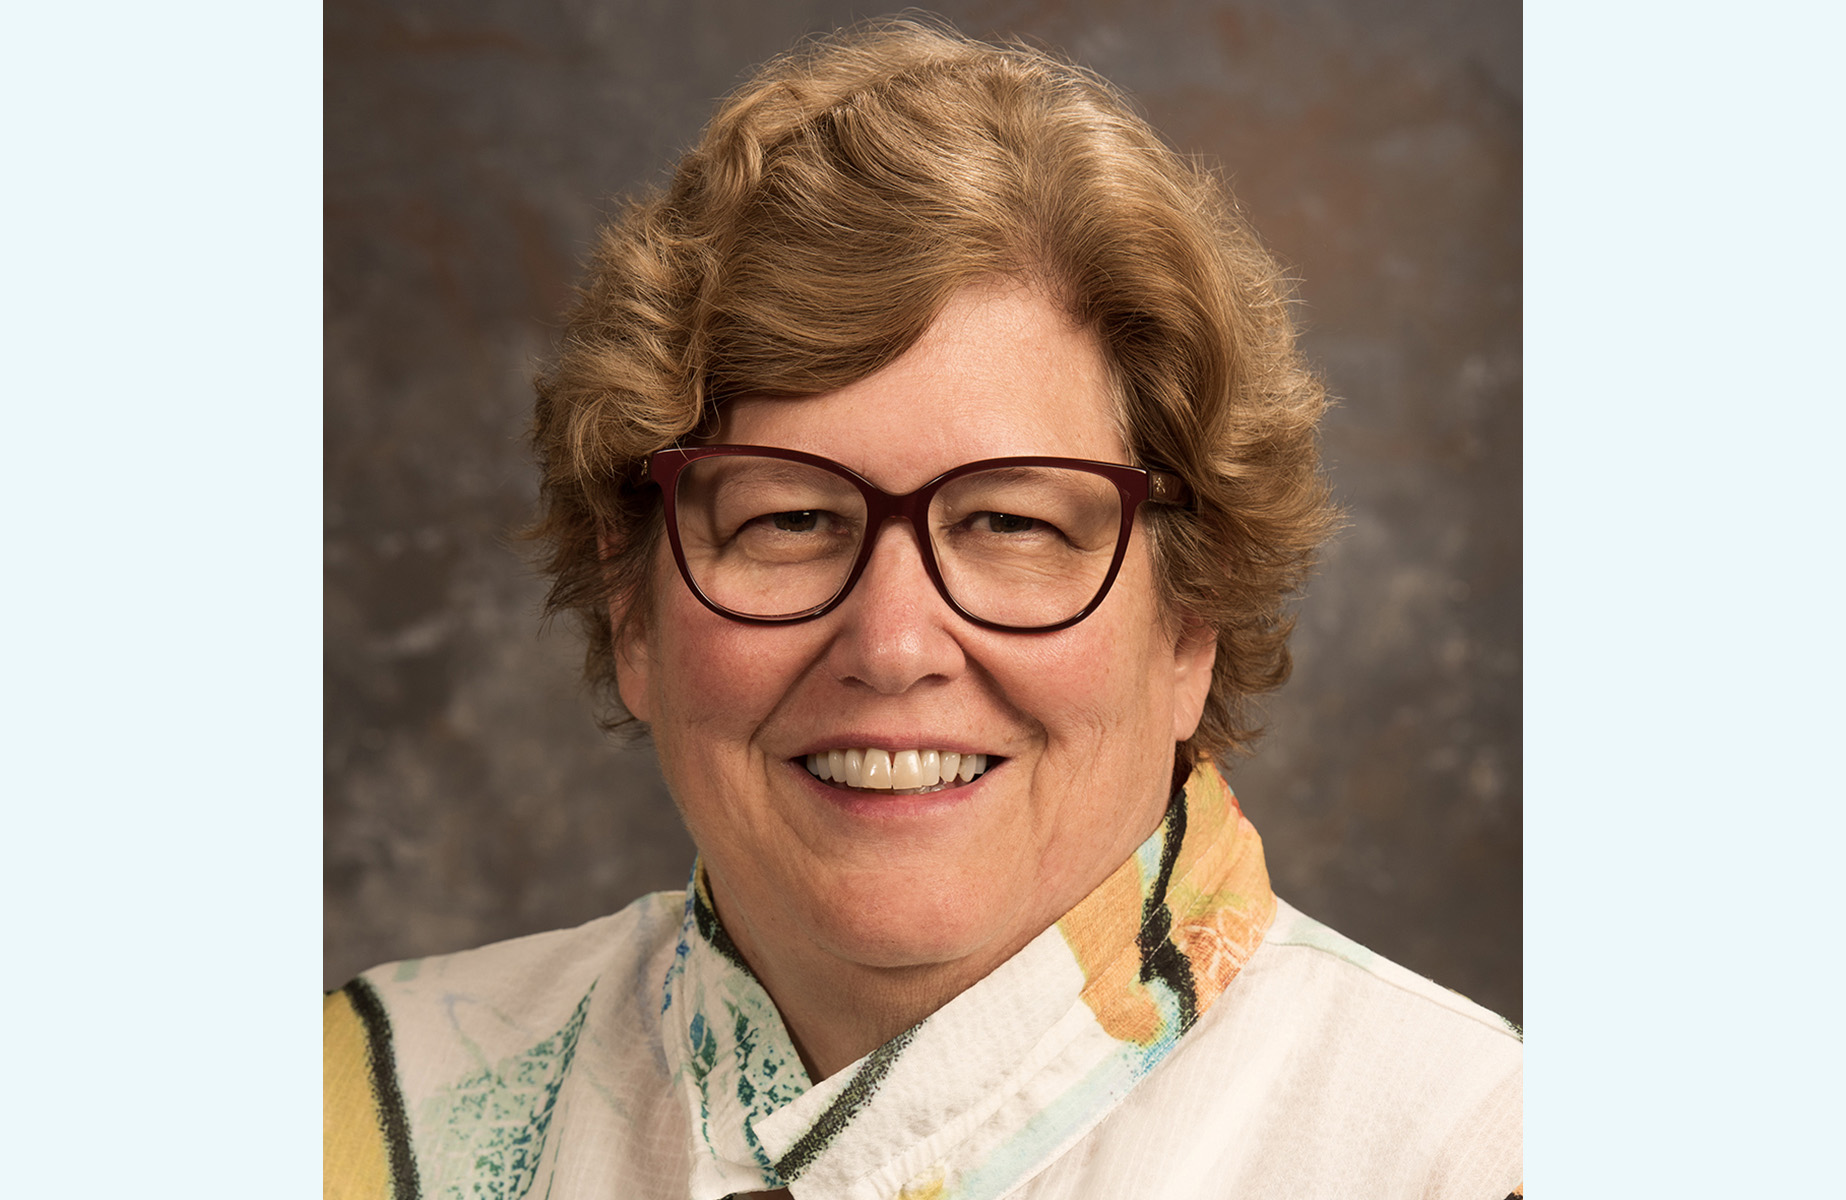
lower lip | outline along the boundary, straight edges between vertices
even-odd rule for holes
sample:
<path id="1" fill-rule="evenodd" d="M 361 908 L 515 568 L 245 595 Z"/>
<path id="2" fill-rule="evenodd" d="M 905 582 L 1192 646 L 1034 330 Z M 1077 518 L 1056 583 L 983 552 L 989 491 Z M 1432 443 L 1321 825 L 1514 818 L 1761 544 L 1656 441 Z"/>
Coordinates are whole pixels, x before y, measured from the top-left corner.
<path id="1" fill-rule="evenodd" d="M 978 797 L 989 777 L 1005 766 L 1004 762 L 995 764 L 973 781 L 930 792 L 906 793 L 861 789 L 834 788 L 809 772 L 802 760 L 792 760 L 789 764 L 811 791 L 839 810 L 856 817 L 884 820 L 924 817 L 950 810 Z"/>

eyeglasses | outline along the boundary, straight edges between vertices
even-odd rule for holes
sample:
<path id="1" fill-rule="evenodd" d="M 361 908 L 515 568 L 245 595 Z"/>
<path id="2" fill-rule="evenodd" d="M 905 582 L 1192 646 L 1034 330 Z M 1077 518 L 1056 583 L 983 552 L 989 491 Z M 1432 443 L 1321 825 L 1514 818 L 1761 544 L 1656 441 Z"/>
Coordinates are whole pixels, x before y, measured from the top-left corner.
<path id="1" fill-rule="evenodd" d="M 740 444 L 662 450 L 649 457 L 643 472 L 662 489 L 669 541 L 680 572 L 694 595 L 711 610 L 737 621 L 771 624 L 810 620 L 831 611 L 848 595 L 871 557 L 878 531 L 892 518 L 908 521 L 916 533 L 924 568 L 946 602 L 961 617 L 984 628 L 1047 633 L 1082 621 L 1102 602 L 1122 565 L 1136 512 L 1142 503 L 1186 504 L 1184 481 L 1167 472 L 1079 459 L 1039 456 L 994 458 L 963 464 L 903 496 L 887 493 L 835 461 L 794 450 Z"/>

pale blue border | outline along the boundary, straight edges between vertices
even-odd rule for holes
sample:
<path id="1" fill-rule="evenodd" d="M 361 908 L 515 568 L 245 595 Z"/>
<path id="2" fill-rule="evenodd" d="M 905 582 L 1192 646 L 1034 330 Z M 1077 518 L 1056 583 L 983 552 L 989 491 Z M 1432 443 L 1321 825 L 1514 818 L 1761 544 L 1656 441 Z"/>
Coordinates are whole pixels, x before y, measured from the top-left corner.
<path id="1" fill-rule="evenodd" d="M 0 94 L 9 115 L 4 294 L 5 702 L 9 941 L 10 1129 L 17 1194 L 176 1195 L 313 1195 L 319 834 L 320 12 L 310 7 L 192 3 L 13 11 Z M 1834 517 L 1846 402 L 1830 352 L 1841 342 L 1839 10 L 1821 5 L 1610 4 L 1535 3 L 1528 13 L 1527 755 L 1530 1165 L 1535 1196 L 1827 1194 L 1838 1172 L 1819 1159 L 1838 1122 L 1835 847 L 1840 843 L 1841 536 Z"/>
<path id="2" fill-rule="evenodd" d="M 1528 1182 L 1532 1196 L 1806 1196 L 1838 1193 L 1841 974 L 1837 954 L 1841 833 L 1842 546 L 1838 515 L 1846 403 L 1837 356 L 1843 337 L 1841 13 L 1830 4 L 1644 4 L 1629 2 L 1528 5 L 1526 585 Z"/>
<path id="3" fill-rule="evenodd" d="M 320 9 L 302 4 L 190 3 L 31 5 L 9 8 L 0 95 L 6 119 L 4 345 L 5 707 L 6 986 L 10 1196 L 317 1196 L 320 688 Z"/>

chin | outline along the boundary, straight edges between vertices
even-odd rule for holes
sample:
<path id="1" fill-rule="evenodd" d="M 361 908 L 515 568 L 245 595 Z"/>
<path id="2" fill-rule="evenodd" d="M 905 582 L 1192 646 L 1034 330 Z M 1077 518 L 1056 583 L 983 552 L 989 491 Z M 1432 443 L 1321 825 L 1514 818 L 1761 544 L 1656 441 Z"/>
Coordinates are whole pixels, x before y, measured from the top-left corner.
<path id="1" fill-rule="evenodd" d="M 991 970 L 1040 930 L 1020 928 L 1015 898 L 980 894 L 973 887 L 942 884 L 921 888 L 913 878 L 879 887 L 877 897 L 865 897 L 855 906 L 826 908 L 815 931 L 815 941 L 837 958 L 871 968 L 892 970 L 966 962 Z"/>

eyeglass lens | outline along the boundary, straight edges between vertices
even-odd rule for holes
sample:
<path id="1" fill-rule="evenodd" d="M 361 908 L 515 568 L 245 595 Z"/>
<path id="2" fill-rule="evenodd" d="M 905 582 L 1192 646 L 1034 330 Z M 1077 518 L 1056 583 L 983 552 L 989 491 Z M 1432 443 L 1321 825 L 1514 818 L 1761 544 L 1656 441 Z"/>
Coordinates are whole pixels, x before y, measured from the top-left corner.
<path id="1" fill-rule="evenodd" d="M 1081 612 L 1099 594 L 1109 572 L 1121 526 L 1121 494 L 1108 478 L 1083 470 L 1063 467 L 1009 466 L 955 477 L 930 498 L 927 532 L 944 587 L 957 604 L 979 620 L 1025 628 L 1056 624 Z M 784 459 L 731 454 L 688 462 L 680 473 L 674 508 L 686 567 L 701 592 L 714 603 L 740 615 L 770 618 L 796 615 L 829 602 L 846 583 L 868 530 L 865 498 L 854 483 L 825 469 Z"/>

